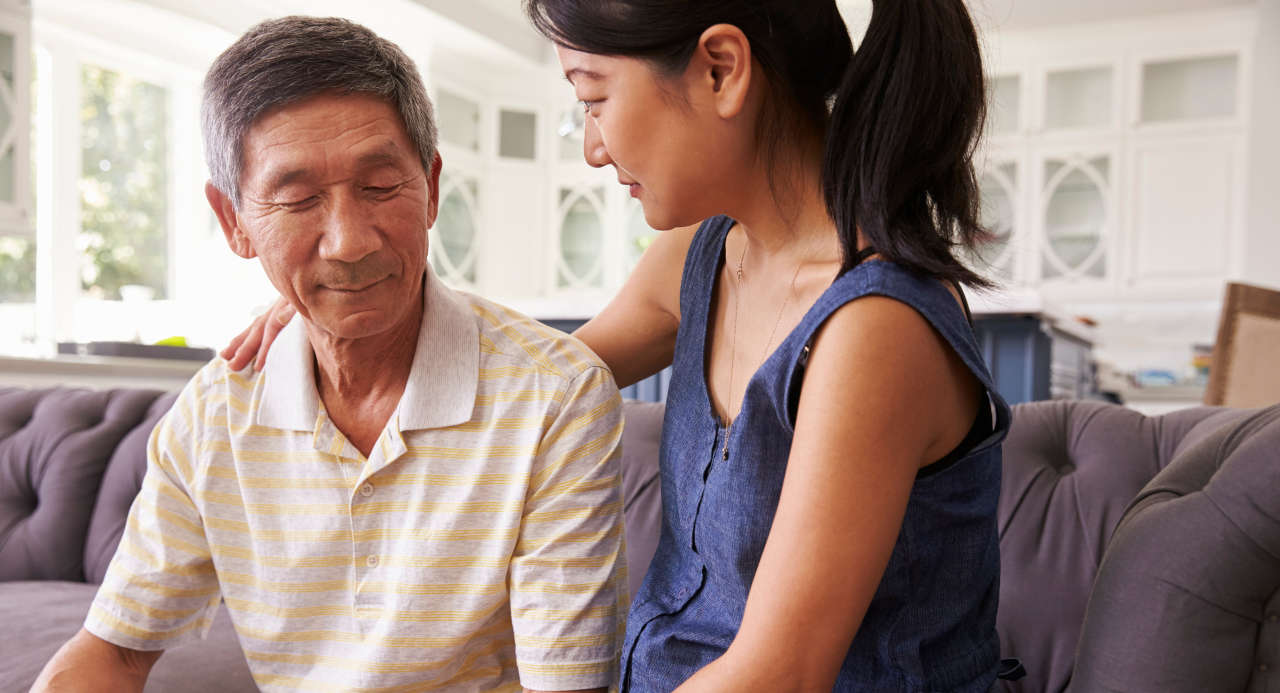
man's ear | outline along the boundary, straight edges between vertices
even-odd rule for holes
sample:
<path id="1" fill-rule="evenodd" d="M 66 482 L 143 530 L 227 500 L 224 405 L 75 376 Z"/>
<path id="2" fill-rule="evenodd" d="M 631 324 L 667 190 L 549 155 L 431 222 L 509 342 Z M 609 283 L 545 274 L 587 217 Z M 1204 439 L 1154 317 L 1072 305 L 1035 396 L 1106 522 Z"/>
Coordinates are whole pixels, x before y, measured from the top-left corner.
<path id="1" fill-rule="evenodd" d="M 426 227 L 429 229 L 435 224 L 439 210 L 439 194 L 440 190 L 439 183 L 440 176 L 442 169 L 442 156 L 437 152 L 433 160 L 430 171 L 427 172 L 428 201 L 427 215 L 428 215 Z"/>
<path id="2" fill-rule="evenodd" d="M 696 78 L 703 87 L 709 89 L 718 115 L 723 118 L 733 118 L 741 112 L 746 102 L 751 84 L 753 64 L 750 42 L 740 28 L 730 24 L 716 24 L 706 29 L 700 38 L 690 65 L 697 69 Z"/>
<path id="3" fill-rule="evenodd" d="M 228 244 L 234 253 L 243 258 L 250 259 L 256 257 L 256 253 L 246 234 L 239 226 L 238 217 L 233 201 L 214 185 L 211 181 L 207 181 L 205 187 L 206 197 L 221 226 Z"/>

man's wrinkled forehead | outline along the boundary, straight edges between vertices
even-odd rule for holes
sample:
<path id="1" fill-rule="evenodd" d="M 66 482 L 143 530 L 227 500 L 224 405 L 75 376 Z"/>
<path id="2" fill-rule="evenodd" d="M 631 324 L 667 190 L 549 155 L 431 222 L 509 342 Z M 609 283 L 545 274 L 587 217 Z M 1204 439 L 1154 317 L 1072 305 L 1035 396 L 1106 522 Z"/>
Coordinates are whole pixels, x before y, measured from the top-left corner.
<path id="1" fill-rule="evenodd" d="M 348 94 L 326 91 L 270 109 L 255 120 L 242 139 L 241 185 L 248 183 L 260 190 L 274 190 L 304 180 L 312 173 L 316 155 L 324 153 L 328 146 L 337 143 L 340 151 L 354 157 L 351 163 L 356 170 L 369 170 L 384 166 L 406 167 L 421 161 L 419 152 L 409 135 L 400 113 L 390 101 L 373 94 Z M 351 114 L 343 107 L 350 99 L 365 101 L 366 107 L 360 117 L 367 121 L 353 129 L 334 129 L 334 123 Z M 393 124 L 390 128 L 368 128 L 373 121 Z"/>

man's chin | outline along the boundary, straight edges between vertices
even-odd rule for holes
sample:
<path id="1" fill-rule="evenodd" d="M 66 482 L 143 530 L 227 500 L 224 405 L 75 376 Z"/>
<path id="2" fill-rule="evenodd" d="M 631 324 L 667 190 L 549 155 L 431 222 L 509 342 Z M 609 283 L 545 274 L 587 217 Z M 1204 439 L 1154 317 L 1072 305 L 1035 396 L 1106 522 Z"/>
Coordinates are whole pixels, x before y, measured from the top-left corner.
<path id="1" fill-rule="evenodd" d="M 397 322 L 388 310 L 373 309 L 358 311 L 346 311 L 339 313 L 317 315 L 313 313 L 311 317 L 312 324 L 333 338 L 347 340 L 365 339 L 378 336 L 394 329 Z"/>

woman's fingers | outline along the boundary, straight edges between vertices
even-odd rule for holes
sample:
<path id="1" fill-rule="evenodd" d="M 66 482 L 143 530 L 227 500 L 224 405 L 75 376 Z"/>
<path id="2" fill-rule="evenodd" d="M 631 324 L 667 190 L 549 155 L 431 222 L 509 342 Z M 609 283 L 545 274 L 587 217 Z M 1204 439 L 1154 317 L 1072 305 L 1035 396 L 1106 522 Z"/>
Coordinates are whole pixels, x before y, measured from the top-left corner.
<path id="1" fill-rule="evenodd" d="M 230 361 L 235 354 L 238 348 L 245 338 L 248 332 L 252 329 L 252 325 L 234 337 L 226 347 L 219 352 L 219 356 L 224 359 Z"/>
<path id="2" fill-rule="evenodd" d="M 295 309 L 281 297 L 268 313 L 271 319 L 267 320 L 261 335 L 261 344 L 257 350 L 257 357 L 255 361 L 255 369 L 260 370 L 264 367 L 266 357 L 279 332 L 287 325 L 294 315 Z"/>
<path id="3" fill-rule="evenodd" d="M 234 356 L 228 359 L 230 369 L 237 372 L 253 361 L 259 350 L 265 325 L 269 314 L 264 314 L 255 318 L 251 325 L 232 342 L 235 347 Z"/>

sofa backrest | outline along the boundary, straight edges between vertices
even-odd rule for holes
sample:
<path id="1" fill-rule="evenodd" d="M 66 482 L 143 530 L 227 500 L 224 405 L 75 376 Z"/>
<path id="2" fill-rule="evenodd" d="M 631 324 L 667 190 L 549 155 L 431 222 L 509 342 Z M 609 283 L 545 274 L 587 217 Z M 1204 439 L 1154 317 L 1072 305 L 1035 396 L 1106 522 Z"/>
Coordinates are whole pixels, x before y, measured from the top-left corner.
<path id="1" fill-rule="evenodd" d="M 109 462 L 118 462 L 136 469 L 145 467 L 145 454 L 119 449 L 120 442 L 132 433 L 145 439 L 155 421 L 149 418 L 160 392 L 147 390 L 116 390 L 104 391 L 65 389 L 31 390 L 0 387 L 0 580 L 86 580 L 86 569 L 99 578 L 106 565 L 98 565 L 109 541 L 111 554 L 119 540 L 119 531 L 112 540 L 92 524 Z M 86 541 L 91 531 L 104 543 L 88 547 Z M 136 495 L 140 484 L 114 491 Z M 86 548 L 95 560 L 86 564 Z"/>
<path id="2" fill-rule="evenodd" d="M 1124 407 L 1094 401 L 1047 401 L 1015 405 L 1011 430 L 1003 445 L 1003 473 L 998 515 L 1002 569 L 998 622 L 1002 656 L 1020 658 L 1030 675 L 1021 682 L 1000 684 L 1007 691 L 1064 691 L 1071 679 L 1080 628 L 1095 577 L 1111 536 L 1134 496 L 1183 449 L 1244 413 L 1232 409 L 1194 408 L 1159 417 L 1148 417 Z"/>
<path id="3" fill-rule="evenodd" d="M 101 583 L 122 536 L 130 507 L 141 486 L 146 470 L 146 450 L 151 431 L 172 406 L 178 395 L 174 392 L 160 395 L 152 401 L 138 425 L 127 432 L 113 452 L 104 473 L 87 532 L 84 555 L 85 581 L 93 583 Z"/>
<path id="4" fill-rule="evenodd" d="M 1280 687 L 1280 552 L 1280 405 L 1252 412 L 1217 429 L 1180 452 L 1173 461 L 1139 492 L 1113 534 L 1092 588 L 1076 658 L 1071 688 L 1076 691 L 1159 691 L 1163 693 L 1196 693 L 1213 690 L 1277 693 Z"/>
<path id="5" fill-rule="evenodd" d="M 59 388 L 39 390 L 0 387 L 0 581 L 31 580 L 62 580 L 100 583 L 121 538 L 130 506 L 140 488 L 146 468 L 146 446 L 152 429 L 176 399 L 177 393 L 127 389 L 104 391 Z M 661 403 L 627 401 L 623 484 L 629 565 L 647 566 L 655 550 L 661 519 L 660 489 L 657 480 L 657 455 L 663 412 Z M 633 594 L 643 576 L 644 569 L 629 572 Z"/>
<path id="6" fill-rule="evenodd" d="M 1150 546 L 1185 562 L 1187 580 L 1207 580 L 1214 628 L 1229 620 L 1238 641 L 1258 640 L 1261 655 L 1280 653 L 1279 600 L 1280 562 L 1280 405 L 1269 410 L 1191 409 L 1155 418 L 1099 402 L 1057 401 L 1016 405 L 1010 434 L 1004 444 L 1004 468 L 998 516 L 1002 571 L 998 625 L 1003 655 L 1021 658 L 1030 675 L 1021 681 L 1000 683 L 1006 691 L 1067 691 L 1080 642 L 1080 662 L 1113 666 L 1084 672 L 1075 690 L 1143 690 L 1130 685 L 1092 689 L 1093 682 L 1119 678 L 1113 639 L 1148 637 L 1126 623 L 1144 623 L 1114 604 L 1157 593 L 1161 575 L 1134 569 L 1153 561 Z M 127 513 L 145 472 L 146 438 L 176 396 L 152 391 L 25 390 L 0 388 L 0 580 L 50 579 L 100 581 L 120 539 Z M 624 406 L 622 481 L 631 590 L 635 594 L 656 548 L 662 522 L 658 457 L 663 405 L 628 401 Z M 1217 511 L 1215 530 L 1168 534 L 1182 508 L 1194 507 L 1202 518 Z M 1195 573 L 1196 566 L 1209 560 L 1229 563 L 1222 572 Z M 1147 606 L 1150 619 L 1166 613 L 1172 606 L 1158 601 Z M 1162 649 L 1129 650 L 1125 656 L 1158 656 Z M 1251 660 L 1254 690 L 1280 690 L 1256 686 L 1260 672 Z M 1088 633 L 1080 640 L 1087 604 L 1089 609 Z M 1236 586 L 1237 575 L 1250 575 L 1248 584 Z M 1141 596 L 1129 584 L 1145 583 Z"/>

